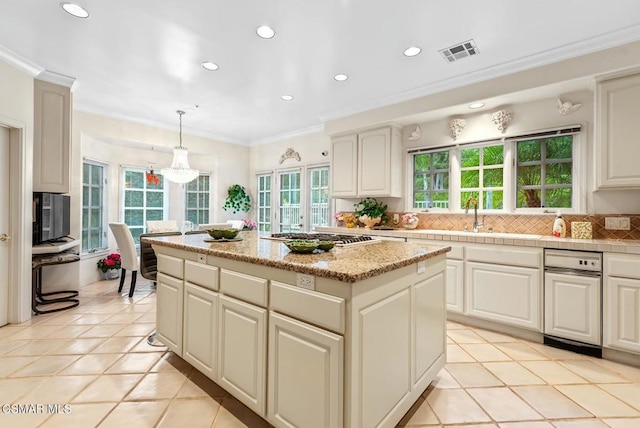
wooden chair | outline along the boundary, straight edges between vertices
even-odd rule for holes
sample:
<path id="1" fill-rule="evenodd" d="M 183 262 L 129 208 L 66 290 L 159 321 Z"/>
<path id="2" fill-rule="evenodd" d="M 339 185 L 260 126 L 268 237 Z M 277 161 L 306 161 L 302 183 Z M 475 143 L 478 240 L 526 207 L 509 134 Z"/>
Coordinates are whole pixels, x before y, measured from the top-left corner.
<path id="1" fill-rule="evenodd" d="M 128 227 L 125 223 L 109 223 L 109 226 L 116 240 L 117 246 L 121 256 L 121 267 L 122 269 L 118 292 L 121 293 L 124 283 L 127 269 L 131 271 L 131 279 L 129 297 L 133 296 L 137 277 L 137 273 L 139 269 L 139 264 L 133 237 Z"/>

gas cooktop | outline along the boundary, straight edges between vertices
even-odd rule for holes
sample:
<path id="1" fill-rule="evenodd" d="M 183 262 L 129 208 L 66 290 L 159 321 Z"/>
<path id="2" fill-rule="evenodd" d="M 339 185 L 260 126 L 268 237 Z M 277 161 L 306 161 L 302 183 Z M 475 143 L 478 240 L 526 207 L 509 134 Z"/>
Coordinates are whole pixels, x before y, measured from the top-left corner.
<path id="1" fill-rule="evenodd" d="M 293 239 L 318 240 L 325 241 L 334 241 L 337 246 L 357 245 L 358 244 L 379 242 L 379 240 L 369 236 L 357 235 L 331 234 L 327 233 L 274 233 L 269 237 L 265 237 L 265 239 L 279 240 L 283 241 Z"/>

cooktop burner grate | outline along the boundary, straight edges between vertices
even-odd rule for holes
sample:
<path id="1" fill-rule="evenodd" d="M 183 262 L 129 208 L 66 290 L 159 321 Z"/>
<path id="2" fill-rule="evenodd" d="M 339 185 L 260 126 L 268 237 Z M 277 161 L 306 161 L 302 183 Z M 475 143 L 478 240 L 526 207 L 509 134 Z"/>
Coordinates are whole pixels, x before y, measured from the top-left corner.
<path id="1" fill-rule="evenodd" d="M 275 233 L 271 234 L 271 238 L 280 240 L 297 239 L 322 240 L 323 241 L 333 241 L 337 244 L 349 244 L 365 242 L 375 240 L 370 236 L 363 236 L 335 234 L 321 233 Z"/>

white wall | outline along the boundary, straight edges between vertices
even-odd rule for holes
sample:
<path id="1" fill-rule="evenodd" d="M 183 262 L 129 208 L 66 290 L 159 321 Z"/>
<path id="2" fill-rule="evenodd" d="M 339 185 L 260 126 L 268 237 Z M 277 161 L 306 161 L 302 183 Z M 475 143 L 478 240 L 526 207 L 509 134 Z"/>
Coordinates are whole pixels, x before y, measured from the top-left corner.
<path id="1" fill-rule="evenodd" d="M 9 321 L 14 323 L 24 321 L 30 318 L 31 286 L 31 211 L 33 180 L 32 168 L 33 160 L 34 84 L 32 76 L 0 60 L 0 124 L 10 127 L 10 136 L 20 135 L 20 141 L 11 140 L 10 153 L 10 183 L 5 183 L 10 189 L 11 206 L 0 208 L 9 211 L 11 222 L 10 261 L 11 271 L 2 273 L 9 276 Z"/>

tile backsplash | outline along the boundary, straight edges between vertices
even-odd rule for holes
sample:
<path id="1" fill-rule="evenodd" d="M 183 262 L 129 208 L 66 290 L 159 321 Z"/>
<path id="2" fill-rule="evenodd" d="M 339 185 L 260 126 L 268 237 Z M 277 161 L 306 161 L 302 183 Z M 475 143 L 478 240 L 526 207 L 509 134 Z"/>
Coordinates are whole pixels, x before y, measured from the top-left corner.
<path id="1" fill-rule="evenodd" d="M 593 239 L 627 239 L 640 240 L 640 215 L 621 215 L 617 214 L 595 215 L 579 215 L 563 214 L 567 229 L 567 237 L 571 237 L 571 222 L 588 222 L 592 223 Z M 555 214 L 547 215 L 478 215 L 478 221 L 485 223 L 480 231 L 487 231 L 491 227 L 496 233 L 511 233 L 545 235 L 551 235 Z M 473 215 L 469 214 L 418 214 L 419 220 L 418 229 L 463 230 L 465 226 L 470 230 L 473 223 Z M 605 230 L 605 217 L 630 217 L 630 230 Z M 387 213 L 391 219 L 394 213 Z"/>

